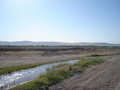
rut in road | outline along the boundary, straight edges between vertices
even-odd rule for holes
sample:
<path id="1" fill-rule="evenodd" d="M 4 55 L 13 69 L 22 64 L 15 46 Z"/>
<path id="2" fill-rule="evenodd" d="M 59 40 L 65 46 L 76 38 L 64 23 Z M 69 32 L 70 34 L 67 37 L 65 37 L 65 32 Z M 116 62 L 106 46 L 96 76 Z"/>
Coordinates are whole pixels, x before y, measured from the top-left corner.
<path id="1" fill-rule="evenodd" d="M 120 90 L 120 56 L 116 56 L 118 57 L 114 57 L 110 58 L 104 63 L 100 65 L 93 66 L 86 70 L 85 72 L 78 75 L 76 75 L 72 77 L 71 78 L 64 81 L 49 88 L 51 89 L 48 90 Z"/>

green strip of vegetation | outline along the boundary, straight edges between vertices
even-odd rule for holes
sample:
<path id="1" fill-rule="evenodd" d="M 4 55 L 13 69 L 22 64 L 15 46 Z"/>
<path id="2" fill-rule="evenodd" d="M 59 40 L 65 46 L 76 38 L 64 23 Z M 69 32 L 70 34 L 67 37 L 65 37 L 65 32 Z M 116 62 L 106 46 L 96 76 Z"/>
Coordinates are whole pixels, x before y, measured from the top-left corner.
<path id="1" fill-rule="evenodd" d="M 24 69 L 32 68 L 38 66 L 46 64 L 54 63 L 61 62 L 65 62 L 70 60 L 66 60 L 62 61 L 64 60 L 58 60 L 60 61 L 56 61 L 44 63 L 34 64 L 24 65 L 12 66 L 0 68 L 0 75 L 6 74 L 9 73 L 9 74 L 13 72 L 18 71 Z"/>
<path id="2" fill-rule="evenodd" d="M 53 68 L 58 68 L 68 65 L 68 63 L 63 63 L 65 64 L 60 64 L 56 66 L 53 66 Z"/>
<path id="3" fill-rule="evenodd" d="M 89 55 L 94 57 L 97 56 L 104 56 L 106 55 L 98 54 L 91 54 L 93 55 Z"/>
<path id="4" fill-rule="evenodd" d="M 77 72 L 77 73 L 82 72 L 87 68 L 85 67 L 90 67 L 88 66 L 99 64 L 104 62 L 106 60 L 102 58 L 90 58 L 88 59 L 82 59 L 73 65 L 71 65 L 63 69 L 60 69 L 56 71 L 52 70 L 54 71 L 47 74 L 43 75 L 38 78 L 34 80 L 24 84 L 15 88 L 15 90 L 48 90 L 49 87 L 57 83 L 58 83 L 63 80 L 67 78 L 68 78 L 73 75 Z M 12 90 L 14 90 L 13 88 Z"/>
<path id="5" fill-rule="evenodd" d="M 91 57 L 103 56 L 116 55 L 120 55 L 120 53 L 107 54 L 100 54 L 94 53 L 96 54 L 89 55 L 89 57 L 93 56 Z"/>

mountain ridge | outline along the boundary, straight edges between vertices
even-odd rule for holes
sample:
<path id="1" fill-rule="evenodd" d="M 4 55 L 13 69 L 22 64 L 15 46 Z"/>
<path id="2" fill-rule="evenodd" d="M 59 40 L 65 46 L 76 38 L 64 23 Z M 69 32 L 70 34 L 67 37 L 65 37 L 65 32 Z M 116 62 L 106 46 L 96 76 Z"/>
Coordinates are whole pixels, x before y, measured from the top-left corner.
<path id="1" fill-rule="evenodd" d="M 94 42 L 96 43 L 88 42 L 77 42 L 73 43 L 61 42 L 41 42 L 27 41 L 16 41 L 12 42 L 6 41 L 0 41 L 0 45 L 14 45 L 19 46 L 23 45 L 24 46 L 31 45 L 35 46 L 40 45 L 53 46 L 66 45 L 73 45 L 86 46 L 92 45 L 95 46 L 120 46 L 120 44 L 116 44 L 101 42 Z"/>

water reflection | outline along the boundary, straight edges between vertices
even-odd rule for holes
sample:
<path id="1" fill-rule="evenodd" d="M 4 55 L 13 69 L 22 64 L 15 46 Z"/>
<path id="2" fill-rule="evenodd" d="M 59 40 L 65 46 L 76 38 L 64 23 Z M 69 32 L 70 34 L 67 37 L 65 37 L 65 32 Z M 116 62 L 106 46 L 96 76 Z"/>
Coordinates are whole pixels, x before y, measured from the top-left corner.
<path id="1" fill-rule="evenodd" d="M 60 64 L 66 64 L 64 63 L 69 64 L 75 64 L 73 63 L 80 61 L 78 60 L 69 60 L 71 61 L 61 62 L 56 63 L 48 64 L 43 65 L 28 69 L 24 70 L 17 71 L 10 74 L 1 75 L 0 78 L 0 86 L 2 90 L 3 90 L 10 87 L 15 86 L 13 85 L 18 85 L 23 83 L 34 79 L 38 77 L 43 74 L 46 74 L 47 72 L 47 70 L 45 69 L 52 68 L 54 66 L 56 66 Z"/>

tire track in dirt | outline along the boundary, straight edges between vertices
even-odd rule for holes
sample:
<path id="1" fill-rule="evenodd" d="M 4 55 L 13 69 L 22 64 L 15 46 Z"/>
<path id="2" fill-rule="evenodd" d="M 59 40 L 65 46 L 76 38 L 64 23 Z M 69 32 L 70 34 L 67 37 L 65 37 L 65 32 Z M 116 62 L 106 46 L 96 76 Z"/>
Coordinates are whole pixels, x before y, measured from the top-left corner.
<path id="1" fill-rule="evenodd" d="M 118 57 L 114 57 L 110 59 L 109 59 L 104 63 L 100 65 L 93 66 L 86 70 L 85 72 L 78 75 L 76 75 L 72 77 L 69 79 L 65 80 L 62 82 L 51 87 L 50 86 L 50 90 L 120 90 L 120 56 L 116 56 Z"/>

